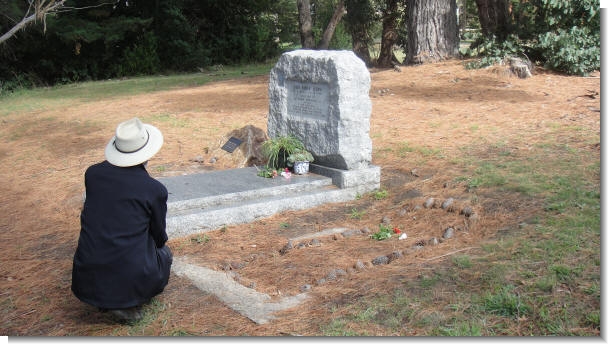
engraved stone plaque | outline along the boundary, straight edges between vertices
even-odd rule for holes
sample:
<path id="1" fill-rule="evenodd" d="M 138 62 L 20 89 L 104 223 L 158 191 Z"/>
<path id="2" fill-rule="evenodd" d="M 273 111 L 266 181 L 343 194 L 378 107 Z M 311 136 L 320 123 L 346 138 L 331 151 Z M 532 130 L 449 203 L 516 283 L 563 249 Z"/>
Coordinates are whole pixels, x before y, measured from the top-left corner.
<path id="1" fill-rule="evenodd" d="M 287 111 L 293 116 L 306 117 L 317 120 L 327 120 L 329 115 L 329 88 L 327 84 L 321 83 L 308 83 L 290 80 L 286 80 L 287 92 Z"/>
<path id="2" fill-rule="evenodd" d="M 235 137 L 232 137 L 220 148 L 230 153 L 232 153 L 242 142 L 241 140 Z"/>

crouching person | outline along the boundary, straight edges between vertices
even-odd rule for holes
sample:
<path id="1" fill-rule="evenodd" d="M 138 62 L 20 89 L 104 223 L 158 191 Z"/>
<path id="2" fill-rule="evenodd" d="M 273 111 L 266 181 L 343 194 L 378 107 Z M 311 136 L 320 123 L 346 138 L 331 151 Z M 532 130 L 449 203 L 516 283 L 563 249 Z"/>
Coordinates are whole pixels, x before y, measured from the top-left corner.
<path id="1" fill-rule="evenodd" d="M 118 125 L 115 135 L 105 147 L 106 160 L 91 166 L 85 171 L 85 202 L 80 216 L 81 226 L 77 249 L 74 255 L 71 290 L 79 300 L 109 312 L 120 322 L 132 322 L 142 318 L 141 306 L 163 291 L 168 283 L 173 256 L 171 250 L 165 244 L 168 239 L 166 232 L 166 217 L 168 192 L 164 185 L 149 175 L 146 169 L 147 161 L 159 151 L 163 143 L 162 133 L 154 126 L 142 123 L 137 117 Z"/>

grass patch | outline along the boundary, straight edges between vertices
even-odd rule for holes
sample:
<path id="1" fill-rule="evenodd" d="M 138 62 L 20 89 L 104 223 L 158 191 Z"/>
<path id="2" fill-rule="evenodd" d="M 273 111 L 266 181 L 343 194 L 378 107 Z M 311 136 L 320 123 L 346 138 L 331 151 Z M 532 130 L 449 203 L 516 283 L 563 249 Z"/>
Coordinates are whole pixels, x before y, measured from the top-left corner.
<path id="1" fill-rule="evenodd" d="M 155 114 L 147 116 L 142 116 L 142 120 L 146 122 L 152 122 L 154 123 L 159 122 L 166 123 L 173 127 L 180 128 L 188 127 L 189 121 L 186 119 L 182 119 L 178 118 L 174 115 L 165 113 L 158 113 L 160 114 Z"/>
<path id="2" fill-rule="evenodd" d="M 374 192 L 373 193 L 373 198 L 376 200 L 382 200 L 388 197 L 388 190 L 384 188 L 382 188 Z"/>
<path id="3" fill-rule="evenodd" d="M 351 219 L 355 219 L 360 220 L 362 219 L 366 212 L 365 210 L 359 210 L 355 208 L 352 208 L 349 216 Z"/>
<path id="4" fill-rule="evenodd" d="M 530 306 L 525 303 L 518 294 L 514 292 L 514 286 L 505 286 L 492 293 L 489 293 L 483 297 L 483 307 L 486 312 L 503 316 L 520 318 L 530 312 Z"/>
<path id="5" fill-rule="evenodd" d="M 424 273 L 417 278 L 405 277 L 400 281 L 404 287 L 373 297 L 364 297 L 340 310 L 341 317 L 334 319 L 330 334 L 362 334 L 356 329 L 375 328 L 374 333 L 385 335 L 462 336 L 598 336 L 600 332 L 600 191 L 599 182 L 600 164 L 595 154 L 558 143 L 547 142 L 537 145 L 540 149 L 525 156 L 518 155 L 505 144 L 489 147 L 468 147 L 458 163 L 466 173 L 453 179 L 458 183 L 463 183 L 471 193 L 498 194 L 506 192 L 540 200 L 544 205 L 540 213 L 525 226 L 515 228 L 492 241 L 481 243 L 482 254 L 457 255 L 450 258 L 452 263 L 433 267 L 433 273 Z M 402 156 L 423 152 L 403 142 L 396 151 L 384 153 Z"/>
<path id="6" fill-rule="evenodd" d="M 456 256 L 452 257 L 452 261 L 454 265 L 462 269 L 472 268 L 472 263 L 471 258 L 467 255 L 458 255 L 460 256 Z"/>
<path id="7" fill-rule="evenodd" d="M 209 236 L 205 234 L 197 234 L 197 235 L 191 238 L 190 240 L 192 243 L 199 244 L 205 244 L 209 242 L 211 240 Z"/>
<path id="8" fill-rule="evenodd" d="M 322 326 L 321 330 L 324 336 L 336 336 L 340 337 L 349 336 L 358 336 L 365 335 L 348 328 L 348 322 L 340 319 L 341 320 L 332 320 L 329 324 Z"/>
<path id="9" fill-rule="evenodd" d="M 404 293 L 400 291 L 396 291 L 393 295 L 388 294 L 378 295 L 366 298 L 363 302 L 359 301 L 344 307 L 349 311 L 347 315 L 338 317 L 328 324 L 321 326 L 322 335 L 327 336 L 363 336 L 378 335 L 377 331 L 381 331 L 381 335 L 392 335 L 398 332 L 403 328 L 404 320 L 415 319 L 415 307 L 411 307 L 417 303 L 412 300 Z"/>
<path id="10" fill-rule="evenodd" d="M 445 157 L 444 153 L 439 149 L 425 146 L 413 146 L 406 142 L 400 142 L 397 147 L 397 153 L 400 158 L 404 158 L 409 157 L 410 154 L 416 154 L 420 155 L 422 159 L 431 158 L 437 158 L 441 159 Z"/>
<path id="11" fill-rule="evenodd" d="M 448 326 L 442 326 L 435 331 L 430 335 L 437 336 L 448 336 L 461 337 L 482 336 L 482 325 L 480 324 L 468 322 L 459 322 Z"/>
<path id="12" fill-rule="evenodd" d="M 51 87 L 19 90 L 1 97 L 0 117 L 13 113 L 29 112 L 44 109 L 51 109 L 68 103 L 74 105 L 79 103 L 119 97 L 123 97 L 152 92 L 199 86 L 212 82 L 232 79 L 243 78 L 243 75 L 250 76 L 267 75 L 274 64 L 263 64 L 236 66 L 226 66 L 220 71 L 160 76 L 147 76 L 76 83 Z"/>
<path id="13" fill-rule="evenodd" d="M 177 337 L 186 336 L 197 336 L 197 335 L 186 330 L 182 329 L 176 329 L 169 332 L 168 336 L 179 336 Z"/>
<path id="14" fill-rule="evenodd" d="M 144 314 L 142 319 L 136 322 L 131 323 L 127 324 L 130 325 L 126 328 L 128 336 L 144 336 L 153 335 L 152 331 L 156 330 L 150 325 L 158 318 L 158 316 L 166 311 L 166 305 L 154 298 L 150 302 L 143 307 Z"/>

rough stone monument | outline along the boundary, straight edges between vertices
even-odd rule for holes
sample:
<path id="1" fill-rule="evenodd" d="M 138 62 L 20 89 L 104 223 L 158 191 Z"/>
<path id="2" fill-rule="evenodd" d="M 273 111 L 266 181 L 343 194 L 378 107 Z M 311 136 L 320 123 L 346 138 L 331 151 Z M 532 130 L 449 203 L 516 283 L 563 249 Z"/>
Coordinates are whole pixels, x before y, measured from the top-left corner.
<path id="1" fill-rule="evenodd" d="M 311 172 L 332 177 L 334 184 L 342 188 L 354 186 L 366 185 L 371 190 L 379 187 L 380 175 L 379 167 L 371 165 L 372 151 L 372 143 L 369 134 L 370 129 L 371 101 L 369 95 L 371 81 L 369 73 L 363 61 L 351 51 L 335 51 L 297 50 L 283 54 L 271 71 L 269 83 L 269 102 L 268 135 L 273 138 L 283 135 L 293 135 L 300 139 L 316 159 L 311 166 Z"/>

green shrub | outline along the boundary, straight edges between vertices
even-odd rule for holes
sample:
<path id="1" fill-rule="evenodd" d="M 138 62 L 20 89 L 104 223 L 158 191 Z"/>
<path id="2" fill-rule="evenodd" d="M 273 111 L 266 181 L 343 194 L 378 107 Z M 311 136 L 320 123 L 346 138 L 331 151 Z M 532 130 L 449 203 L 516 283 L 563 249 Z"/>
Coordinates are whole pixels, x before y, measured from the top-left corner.
<path id="1" fill-rule="evenodd" d="M 527 57 L 523 43 L 517 35 L 509 35 L 506 40 L 502 41 L 495 36 L 488 38 L 479 37 L 473 47 L 468 49 L 463 53 L 467 56 L 479 56 L 479 59 L 468 63 L 464 66 L 469 69 L 474 69 L 483 68 L 497 64 L 502 63 L 505 57 L 509 56 L 518 57 Z"/>
<path id="2" fill-rule="evenodd" d="M 117 66 L 117 76 L 149 75 L 157 73 L 160 68 L 160 60 L 157 53 L 157 40 L 155 35 L 151 32 L 147 32 L 142 36 L 140 41 L 135 44 L 131 47 L 126 48 L 120 63 Z"/>
<path id="3" fill-rule="evenodd" d="M 466 68 L 483 68 L 501 62 L 505 57 L 510 56 L 526 57 L 535 63 L 543 65 L 549 69 L 574 75 L 585 75 L 600 68 L 600 32 L 599 3 L 595 0 L 582 0 L 576 1 L 560 0 L 513 1 L 513 28 L 505 39 L 497 39 L 496 36 L 480 37 L 469 48 L 462 51 L 463 56 L 479 58 L 478 60 L 468 63 Z"/>
<path id="4" fill-rule="evenodd" d="M 548 32 L 539 36 L 539 47 L 545 60 L 545 66 L 550 69 L 561 71 L 573 75 L 587 75 L 590 71 L 599 70 L 601 64 L 600 55 L 600 36 L 599 31 L 593 32 L 588 28 L 573 27 L 567 30 L 560 29 L 556 32 Z"/>

